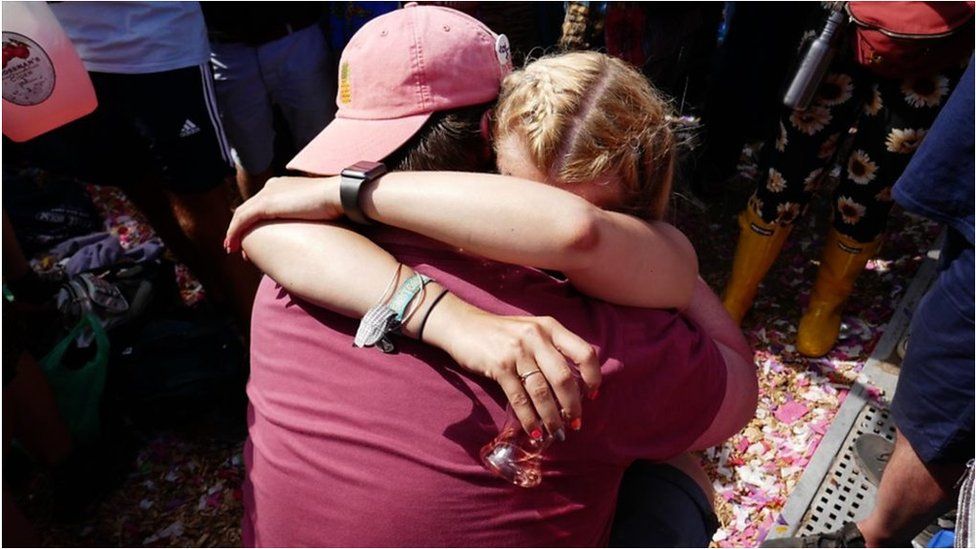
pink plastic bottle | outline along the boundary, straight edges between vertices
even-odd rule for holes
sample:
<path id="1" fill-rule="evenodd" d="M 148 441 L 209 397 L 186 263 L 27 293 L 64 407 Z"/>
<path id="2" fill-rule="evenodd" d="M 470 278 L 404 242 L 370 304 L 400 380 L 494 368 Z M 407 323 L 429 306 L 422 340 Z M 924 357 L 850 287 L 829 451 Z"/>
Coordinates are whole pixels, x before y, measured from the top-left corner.
<path id="1" fill-rule="evenodd" d="M 50 8 L 43 2 L 3 1 L 2 6 L 2 117 L 2 133 L 14 141 L 23 142 L 93 112 L 98 103 L 87 72 L 78 55 Z"/>

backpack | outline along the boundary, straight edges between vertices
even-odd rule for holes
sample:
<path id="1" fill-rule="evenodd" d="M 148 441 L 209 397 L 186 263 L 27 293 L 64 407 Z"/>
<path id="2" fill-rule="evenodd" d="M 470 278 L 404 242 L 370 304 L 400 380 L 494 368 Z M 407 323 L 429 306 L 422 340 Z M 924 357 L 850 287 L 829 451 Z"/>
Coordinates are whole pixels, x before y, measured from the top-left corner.
<path id="1" fill-rule="evenodd" d="M 138 424 L 149 427 L 172 427 L 198 419 L 214 406 L 236 396 L 243 398 L 245 381 L 247 377 L 246 350 L 232 325 L 221 317 L 202 314 L 187 315 L 181 313 L 162 315 L 128 327 L 116 333 L 109 361 L 110 369 L 109 390 L 114 404 L 128 417 Z"/>
<path id="2" fill-rule="evenodd" d="M 19 170 L 4 166 L 3 173 L 4 207 L 24 254 L 29 258 L 71 238 L 103 230 L 102 220 L 85 188 L 77 181 L 69 178 L 50 175 L 35 169 Z"/>
<path id="3" fill-rule="evenodd" d="M 974 45 L 972 24 L 974 9 L 973 2 L 859 2 L 847 2 L 846 9 L 855 26 L 854 45 L 856 60 L 874 73 L 887 78 L 899 78 L 928 75 L 962 63 L 970 57 Z"/>

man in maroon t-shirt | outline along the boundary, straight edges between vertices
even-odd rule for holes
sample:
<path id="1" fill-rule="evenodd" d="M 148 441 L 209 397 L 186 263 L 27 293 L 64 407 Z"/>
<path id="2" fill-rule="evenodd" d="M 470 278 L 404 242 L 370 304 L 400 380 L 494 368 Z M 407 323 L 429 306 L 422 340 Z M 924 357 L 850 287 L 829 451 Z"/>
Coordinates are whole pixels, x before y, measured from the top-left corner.
<path id="1" fill-rule="evenodd" d="M 727 366 L 716 343 L 696 324 L 675 313 L 614 306 L 581 295 L 570 286 L 539 271 L 473 258 L 409 233 L 383 229 L 371 235 L 404 264 L 431 276 L 462 300 L 498 315 L 550 315 L 597 349 L 603 378 L 599 399 L 584 403 L 585 425 L 545 453 L 543 485 L 531 490 L 520 489 L 490 475 L 480 463 L 478 452 L 505 420 L 506 397 L 497 382 L 461 372 L 450 356 L 430 346 L 402 340 L 397 356 L 351 347 L 358 321 L 309 305 L 266 278 L 257 295 L 253 319 L 250 396 L 250 438 L 246 447 L 244 543 L 261 545 L 446 546 L 507 546 L 594 545 L 607 543 L 623 473 L 634 461 L 663 461 L 724 438 L 746 419 L 733 401 L 755 401 L 753 369 Z M 276 276 L 285 283 L 299 273 L 326 272 L 316 255 L 344 265 L 335 246 L 300 237 Z M 333 144 L 307 157 L 323 163 L 323 154 L 338 166 L 354 163 Z M 383 143 L 351 143 L 359 155 L 363 147 L 402 146 L 380 130 L 372 133 Z M 427 332 L 433 344 L 436 324 L 444 325 L 445 305 L 441 305 Z M 457 39 L 467 22 L 434 26 Z M 478 41 L 487 45 L 489 66 L 502 40 Z M 386 75 L 375 63 L 349 63 Z M 741 378 L 751 376 L 752 389 L 739 391 Z M 384 32 L 375 38 L 387 46 L 394 33 Z M 438 65 L 429 50 L 423 57 L 428 67 Z M 348 276 L 359 280 L 366 277 L 361 268 Z M 464 90 L 479 88 L 469 78 Z M 712 293 L 714 309 L 725 313 Z M 279 241 L 273 245 L 280 250 L 291 243 Z M 247 252 L 261 264 L 253 247 Z M 313 244 L 318 254 L 307 253 Z"/>
<path id="2" fill-rule="evenodd" d="M 306 304 L 265 277 L 256 296 L 252 327 L 250 439 L 245 452 L 249 475 L 246 491 L 245 543 L 279 546 L 320 545 L 355 546 L 585 546 L 606 544 L 622 473 L 635 460 L 664 461 L 691 449 L 726 403 L 726 363 L 710 337 L 678 313 L 615 306 L 582 296 L 569 285 L 534 269 L 470 258 L 416 235 L 392 230 L 372 235 L 401 262 L 436 279 L 458 297 L 489 312 L 506 315 L 550 315 L 597 348 L 603 376 L 599 399 L 584 403 L 585 427 L 546 451 L 543 483 L 535 489 L 522 489 L 492 476 L 481 464 L 477 453 L 505 420 L 505 395 L 494 381 L 464 375 L 444 352 L 404 339 L 397 355 L 351 347 L 358 321 Z"/>

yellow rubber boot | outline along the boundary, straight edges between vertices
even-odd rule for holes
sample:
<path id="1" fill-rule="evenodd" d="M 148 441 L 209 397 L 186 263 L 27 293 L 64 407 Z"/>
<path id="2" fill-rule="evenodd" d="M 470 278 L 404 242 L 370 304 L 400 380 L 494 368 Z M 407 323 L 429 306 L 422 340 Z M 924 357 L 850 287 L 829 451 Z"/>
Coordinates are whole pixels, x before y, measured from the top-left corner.
<path id="1" fill-rule="evenodd" d="M 877 251 L 880 246 L 881 238 L 868 243 L 861 243 L 842 235 L 832 228 L 828 234 L 817 278 L 812 291 L 809 305 L 799 324 L 797 339 L 797 351 L 803 355 L 810 357 L 819 357 L 828 353 L 833 347 L 839 335 L 842 308 L 852 291 L 856 279 L 865 267 L 867 262 Z"/>
<path id="2" fill-rule="evenodd" d="M 741 324 L 742 319 L 753 303 L 760 283 L 779 254 L 793 226 L 784 227 L 773 223 L 766 223 L 749 208 L 739 214 L 740 234 L 733 262 L 731 275 L 723 296 L 723 305 L 737 325 Z"/>

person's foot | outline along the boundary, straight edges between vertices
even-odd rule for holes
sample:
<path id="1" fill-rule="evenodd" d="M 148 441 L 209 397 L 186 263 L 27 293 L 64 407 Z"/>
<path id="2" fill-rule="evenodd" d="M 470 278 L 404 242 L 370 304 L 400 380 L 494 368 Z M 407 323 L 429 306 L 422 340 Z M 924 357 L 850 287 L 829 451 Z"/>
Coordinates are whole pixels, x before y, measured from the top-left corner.
<path id="1" fill-rule="evenodd" d="M 785 548 L 789 547 L 804 548 L 813 548 L 817 547 L 828 548 L 842 548 L 846 547 L 857 548 L 866 548 L 864 537 L 854 522 L 848 522 L 841 529 L 835 532 L 807 536 L 766 540 L 759 546 L 769 548 Z"/>
<path id="2" fill-rule="evenodd" d="M 890 460 L 895 444 L 880 436 L 873 434 L 864 434 L 856 439 L 854 445 L 854 457 L 860 471 L 874 486 L 878 486 L 885 468 Z"/>

